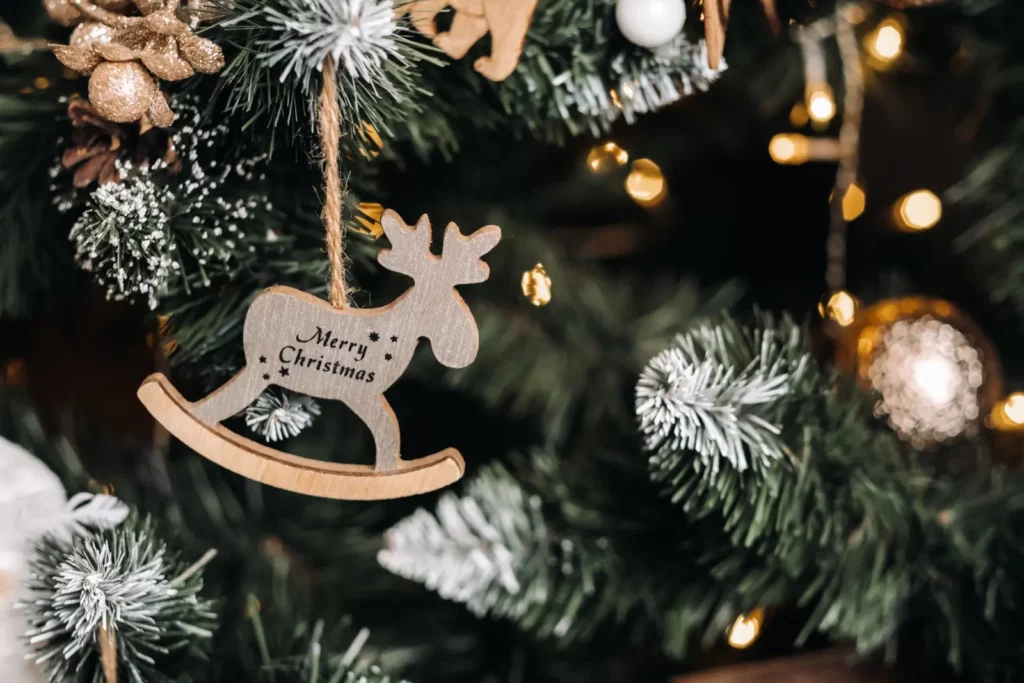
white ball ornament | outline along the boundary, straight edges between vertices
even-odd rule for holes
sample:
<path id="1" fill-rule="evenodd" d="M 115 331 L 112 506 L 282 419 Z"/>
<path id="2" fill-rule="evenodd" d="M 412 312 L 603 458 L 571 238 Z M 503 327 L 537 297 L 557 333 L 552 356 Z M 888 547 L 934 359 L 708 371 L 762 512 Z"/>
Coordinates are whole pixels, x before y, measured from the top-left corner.
<path id="1" fill-rule="evenodd" d="M 684 0 L 617 0 L 616 13 L 616 21 L 621 32 L 631 43 L 651 49 L 666 45 L 679 35 L 684 25 L 686 13 Z"/>

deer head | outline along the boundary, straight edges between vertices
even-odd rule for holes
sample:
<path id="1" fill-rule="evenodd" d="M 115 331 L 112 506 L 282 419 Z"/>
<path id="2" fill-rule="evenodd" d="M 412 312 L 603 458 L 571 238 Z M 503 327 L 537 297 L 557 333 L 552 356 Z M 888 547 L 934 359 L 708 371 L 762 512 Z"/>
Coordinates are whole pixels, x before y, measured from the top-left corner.
<path id="1" fill-rule="evenodd" d="M 474 361 L 478 348 L 478 333 L 475 321 L 467 305 L 455 289 L 456 285 L 484 282 L 489 276 L 489 267 L 479 259 L 499 242 L 501 234 L 497 226 L 486 226 L 468 236 L 462 235 L 455 223 L 449 223 L 445 232 L 442 253 L 439 257 L 430 252 L 431 228 L 427 215 L 422 216 L 411 229 L 396 212 L 389 210 L 382 215 L 381 224 L 392 245 L 391 249 L 381 251 L 377 260 L 387 269 L 414 278 L 418 306 L 421 313 L 421 334 L 431 340 L 431 347 L 439 362 L 449 367 L 462 368 Z"/>

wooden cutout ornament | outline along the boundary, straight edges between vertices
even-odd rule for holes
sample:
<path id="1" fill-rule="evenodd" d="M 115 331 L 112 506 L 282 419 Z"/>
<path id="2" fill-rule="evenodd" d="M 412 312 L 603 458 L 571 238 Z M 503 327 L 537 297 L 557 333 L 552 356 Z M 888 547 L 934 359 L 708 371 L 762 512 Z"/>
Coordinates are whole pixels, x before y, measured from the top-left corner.
<path id="1" fill-rule="evenodd" d="M 476 71 L 492 81 L 503 81 L 516 69 L 538 0 L 412 0 L 396 8 L 399 14 L 408 13 L 415 28 L 453 59 L 461 59 L 477 41 L 489 32 L 491 36 L 491 55 L 476 60 L 474 67 Z M 450 29 L 445 32 L 438 33 L 435 25 L 435 16 L 447 7 L 451 7 L 455 12 Z"/>
<path id="2" fill-rule="evenodd" d="M 243 337 L 246 366 L 223 386 L 197 402 L 186 402 L 162 373 L 149 376 L 142 384 L 137 394 L 150 413 L 176 437 L 207 458 L 243 476 L 276 487 L 315 496 L 353 500 L 387 499 L 419 494 L 447 486 L 462 477 L 465 463 L 457 449 L 449 448 L 417 460 L 402 460 L 398 421 L 383 394 L 407 368 L 420 337 L 429 339 L 434 356 L 444 365 L 457 369 L 469 365 L 477 355 L 479 339 L 476 321 L 454 286 L 486 281 L 490 269 L 479 259 L 500 241 L 500 228 L 489 225 L 466 237 L 454 223 L 448 224 L 440 257 L 430 252 L 431 227 L 425 215 L 411 228 L 391 209 L 381 216 L 381 224 L 393 247 L 380 253 L 377 259 L 386 269 L 413 277 L 414 285 L 392 303 L 375 309 L 337 308 L 322 299 L 291 287 L 273 286 L 256 296 L 246 314 Z M 318 398 L 342 401 L 366 423 L 375 438 L 376 458 L 374 466 L 330 463 L 291 455 L 252 441 L 225 428 L 219 423 L 243 410 L 272 384 Z"/>

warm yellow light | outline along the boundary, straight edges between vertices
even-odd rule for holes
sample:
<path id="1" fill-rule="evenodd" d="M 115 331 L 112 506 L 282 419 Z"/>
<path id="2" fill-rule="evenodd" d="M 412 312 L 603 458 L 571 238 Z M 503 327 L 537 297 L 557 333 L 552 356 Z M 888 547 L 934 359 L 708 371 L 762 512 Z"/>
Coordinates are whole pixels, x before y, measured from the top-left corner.
<path id="1" fill-rule="evenodd" d="M 1024 393 L 1016 392 L 1007 397 L 1002 404 L 1002 413 L 1009 422 L 1016 426 L 1024 425 Z"/>
<path id="2" fill-rule="evenodd" d="M 769 144 L 769 154 L 776 163 L 783 164 L 800 164 L 807 160 L 808 141 L 805 136 L 797 134 L 784 134 L 774 135 Z"/>
<path id="3" fill-rule="evenodd" d="M 370 123 L 363 121 L 360 126 L 359 135 L 361 143 L 359 151 L 362 156 L 369 159 L 379 156 L 383 148 L 383 141 L 377 129 Z"/>
<path id="4" fill-rule="evenodd" d="M 384 208 L 382 204 L 374 202 L 360 202 L 357 206 L 358 213 L 355 218 L 363 229 L 357 231 L 372 235 L 375 239 L 383 236 L 383 230 L 380 220 L 384 212 Z"/>
<path id="5" fill-rule="evenodd" d="M 610 141 L 603 144 L 595 146 L 589 151 L 587 158 L 587 164 L 590 169 L 595 172 L 605 172 L 617 166 L 625 165 L 629 160 L 629 154 L 614 142 Z"/>
<path id="6" fill-rule="evenodd" d="M 639 159 L 633 162 L 632 168 L 625 182 L 626 192 L 638 203 L 644 205 L 653 205 L 658 203 L 663 199 L 666 192 L 666 183 L 660 168 L 652 161 L 648 159 Z"/>
<path id="7" fill-rule="evenodd" d="M 546 272 L 543 264 L 538 263 L 530 270 L 524 271 L 521 280 L 521 287 L 523 294 L 533 305 L 538 307 L 545 306 L 551 301 L 552 295 L 552 281 Z"/>
<path id="8" fill-rule="evenodd" d="M 842 208 L 844 220 L 851 221 L 862 215 L 866 207 L 866 195 L 862 188 L 854 182 L 848 188 L 843 197 L 842 204 Z"/>
<path id="9" fill-rule="evenodd" d="M 803 102 L 796 102 L 790 111 L 789 118 L 791 125 L 797 128 L 802 127 L 809 122 L 809 117 L 807 109 Z"/>
<path id="10" fill-rule="evenodd" d="M 808 87 L 806 98 L 807 109 L 809 115 L 812 120 L 818 123 L 826 123 L 834 117 L 836 112 L 836 104 L 831 90 L 827 85 L 821 84 L 817 84 Z"/>
<path id="11" fill-rule="evenodd" d="M 866 39 L 866 47 L 870 55 L 884 66 L 890 64 L 901 56 L 904 44 L 904 30 L 900 22 L 893 18 L 889 18 L 882 21 L 874 31 Z"/>
<path id="12" fill-rule="evenodd" d="M 917 231 L 926 230 L 937 224 L 942 215 L 942 203 L 938 196 L 928 190 L 917 190 L 900 198 L 896 205 L 896 219 L 901 228 L 908 231 Z"/>
<path id="13" fill-rule="evenodd" d="M 843 327 L 848 326 L 854 322 L 859 305 L 856 298 L 846 291 L 840 290 L 834 292 L 823 302 L 819 304 L 819 314 L 828 319 Z"/>
<path id="14" fill-rule="evenodd" d="M 745 649 L 754 643 L 759 638 L 764 617 L 764 611 L 760 608 L 756 608 L 748 613 L 738 616 L 727 631 L 728 644 L 737 649 Z"/>

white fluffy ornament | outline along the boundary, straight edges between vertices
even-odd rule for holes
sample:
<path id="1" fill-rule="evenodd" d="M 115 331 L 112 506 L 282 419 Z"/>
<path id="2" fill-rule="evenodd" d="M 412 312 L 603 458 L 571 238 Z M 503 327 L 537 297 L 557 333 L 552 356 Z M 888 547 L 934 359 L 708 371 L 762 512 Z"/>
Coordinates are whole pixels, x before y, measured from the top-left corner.
<path id="1" fill-rule="evenodd" d="M 617 0 L 616 13 L 616 21 L 621 32 L 631 42 L 640 46 L 653 49 L 666 45 L 678 36 L 682 30 L 685 21 L 686 13 L 684 0 Z"/>
<path id="2" fill-rule="evenodd" d="M 34 539 L 47 532 L 65 536 L 81 530 L 83 523 L 99 527 L 115 526 L 127 518 L 128 508 L 124 503 L 110 496 L 79 494 L 68 501 L 60 480 L 42 462 L 20 447 L 0 437 L 0 570 L 0 681 L 26 683 L 43 680 L 34 663 L 24 659 L 28 649 L 22 638 L 27 628 L 23 613 L 15 608 L 15 602 L 24 597 L 23 582 Z"/>

